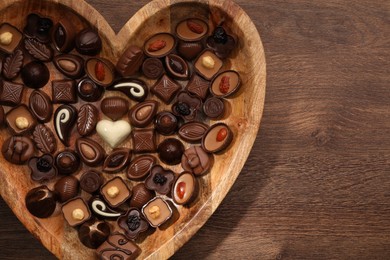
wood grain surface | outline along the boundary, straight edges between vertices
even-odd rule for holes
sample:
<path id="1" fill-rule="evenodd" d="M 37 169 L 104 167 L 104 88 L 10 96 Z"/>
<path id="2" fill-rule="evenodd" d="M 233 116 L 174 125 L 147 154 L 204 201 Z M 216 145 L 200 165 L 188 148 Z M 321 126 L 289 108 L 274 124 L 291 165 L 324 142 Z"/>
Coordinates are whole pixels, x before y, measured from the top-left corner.
<path id="1" fill-rule="evenodd" d="M 390 259 L 390 251 L 390 40 L 390 1 L 326 1 L 290 0 L 282 1 L 236 0 L 238 4 L 248 13 L 258 28 L 264 45 L 267 62 L 267 88 L 265 108 L 260 131 L 245 167 L 227 197 L 202 229 L 176 253 L 173 259 L 300 259 Z M 55 259 L 24 228 L 16 219 L 2 200 L 0 206 L 0 259 Z M 91 4 L 101 12 L 116 31 L 147 1 L 118 1 L 89 0 Z"/>

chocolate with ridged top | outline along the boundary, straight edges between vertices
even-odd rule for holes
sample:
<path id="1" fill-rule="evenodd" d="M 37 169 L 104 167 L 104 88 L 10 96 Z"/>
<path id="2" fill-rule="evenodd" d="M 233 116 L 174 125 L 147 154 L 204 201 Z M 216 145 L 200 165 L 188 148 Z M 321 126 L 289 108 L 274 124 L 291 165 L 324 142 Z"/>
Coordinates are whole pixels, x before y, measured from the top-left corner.
<path id="1" fill-rule="evenodd" d="M 39 90 L 35 90 L 30 94 L 29 101 L 29 106 L 32 113 L 40 122 L 48 122 L 51 118 L 53 111 L 53 106 L 50 97 L 44 92 Z"/>
<path id="2" fill-rule="evenodd" d="M 127 48 L 119 59 L 116 65 L 116 67 L 119 73 L 124 77 L 132 76 L 133 75 L 137 73 L 143 62 L 144 58 L 144 54 L 141 48 L 140 48 L 136 46 L 132 45 Z"/>
<path id="3" fill-rule="evenodd" d="M 128 112 L 129 108 L 129 101 L 124 98 L 115 96 L 113 97 L 108 97 L 103 99 L 100 106 L 102 113 L 107 116 L 114 121 L 118 120 L 121 118 Z"/>
<path id="4" fill-rule="evenodd" d="M 77 178 L 72 175 L 68 175 L 70 176 L 65 176 L 58 180 L 55 185 L 54 188 L 58 195 L 60 201 L 63 202 L 68 201 L 68 200 L 77 196 L 79 192 L 79 182 Z"/>
<path id="5" fill-rule="evenodd" d="M 163 101 L 164 103 L 169 104 L 173 99 L 177 93 L 181 88 L 181 85 L 164 74 L 151 88 L 151 92 Z"/>
<path id="6" fill-rule="evenodd" d="M 155 197 L 155 192 L 148 189 L 146 187 L 144 183 L 140 183 L 133 187 L 132 192 L 133 193 L 131 198 L 130 201 L 130 207 L 135 207 L 139 209 L 140 209 L 149 201 L 153 198 Z"/>
<path id="7" fill-rule="evenodd" d="M 11 106 L 15 106 L 21 103 L 24 87 L 24 86 L 25 85 L 12 82 L 5 81 L 0 79 L 0 104 L 2 105 Z"/>
<path id="8" fill-rule="evenodd" d="M 203 111 L 206 116 L 212 119 L 216 119 L 221 117 L 223 116 L 225 111 L 225 107 L 223 99 L 215 97 L 211 97 L 207 99 L 206 100 L 203 105 Z"/>
<path id="9" fill-rule="evenodd" d="M 127 177 L 132 180 L 140 180 L 144 178 L 149 172 L 153 165 L 156 163 L 157 159 L 152 155 L 141 155 L 132 160 L 129 165 L 127 172 Z"/>

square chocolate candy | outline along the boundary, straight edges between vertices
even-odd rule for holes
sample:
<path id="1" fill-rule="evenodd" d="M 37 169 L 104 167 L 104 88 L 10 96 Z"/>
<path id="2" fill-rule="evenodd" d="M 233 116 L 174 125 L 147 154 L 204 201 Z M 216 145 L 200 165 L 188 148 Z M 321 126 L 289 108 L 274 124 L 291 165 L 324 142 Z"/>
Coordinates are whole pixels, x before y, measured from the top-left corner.
<path id="1" fill-rule="evenodd" d="M 18 46 L 19 45 L 22 38 L 23 37 L 21 32 L 15 27 L 7 23 L 4 23 L 0 25 L 0 50 L 1 50 L 9 54 L 13 53 L 14 51 Z"/>
<path id="2" fill-rule="evenodd" d="M 108 237 L 108 238 L 97 250 L 98 256 L 99 254 L 99 259 L 108 260 L 113 259 L 117 259 L 130 260 L 135 259 L 141 254 L 141 250 L 135 243 L 128 239 L 123 235 L 119 233 L 114 233 Z"/>
<path id="3" fill-rule="evenodd" d="M 156 146 L 155 133 L 154 129 L 133 129 L 131 133 L 131 135 L 133 143 L 133 153 L 151 152 L 155 152 L 156 150 Z"/>
<path id="4" fill-rule="evenodd" d="M 56 80 L 52 81 L 52 99 L 53 103 L 75 103 L 77 102 L 76 83 L 74 80 Z"/>
<path id="5" fill-rule="evenodd" d="M 20 104 L 22 97 L 24 86 L 21 84 L 0 80 L 0 103 L 1 105 L 12 106 L 16 106 L 16 105 Z"/>
<path id="6" fill-rule="evenodd" d="M 85 222 L 90 219 L 91 215 L 91 213 L 86 202 L 85 202 L 83 198 L 79 197 L 76 197 L 76 198 L 68 200 L 67 202 L 63 204 L 61 209 L 64 217 L 70 226 L 74 227 L 79 225 Z"/>

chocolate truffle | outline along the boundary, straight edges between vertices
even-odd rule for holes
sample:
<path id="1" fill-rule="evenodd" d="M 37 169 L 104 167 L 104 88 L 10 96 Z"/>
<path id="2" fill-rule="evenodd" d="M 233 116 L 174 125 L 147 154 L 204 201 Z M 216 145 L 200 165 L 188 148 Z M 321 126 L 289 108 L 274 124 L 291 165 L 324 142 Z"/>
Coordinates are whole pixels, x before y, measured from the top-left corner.
<path id="1" fill-rule="evenodd" d="M 81 189 L 87 192 L 92 194 L 93 193 L 100 189 L 101 185 L 103 184 L 104 180 L 102 176 L 99 172 L 93 170 L 89 170 L 82 175 L 79 182 L 80 182 L 80 185 Z"/>
<path id="2" fill-rule="evenodd" d="M 140 180 L 144 178 L 149 172 L 152 167 L 156 162 L 156 158 L 154 156 L 150 155 L 141 155 L 132 160 L 129 165 L 127 172 L 127 177 L 132 180 Z"/>
<path id="3" fill-rule="evenodd" d="M 173 99 L 177 93 L 181 88 L 181 85 L 164 74 L 151 88 L 151 92 L 159 98 L 166 104 L 169 104 Z"/>
<path id="4" fill-rule="evenodd" d="M 54 165 L 54 159 L 52 155 L 50 154 L 45 154 L 40 157 L 33 157 L 29 159 L 28 165 L 30 169 L 31 173 L 31 179 L 35 181 L 41 182 L 50 180 L 56 177 L 57 175 L 57 170 L 55 166 Z"/>
<path id="5" fill-rule="evenodd" d="M 143 215 L 145 216 L 149 223 L 152 227 L 158 227 L 165 223 L 168 219 L 170 219 L 173 213 L 172 209 L 170 207 L 166 201 L 162 198 L 160 197 L 156 197 L 150 201 L 145 205 L 143 206 L 142 211 Z"/>
<path id="6" fill-rule="evenodd" d="M 54 212 L 56 208 L 56 203 L 57 199 L 55 193 L 48 189 L 47 185 L 43 185 L 38 187 L 34 188 L 28 192 L 25 198 L 25 204 L 28 211 L 34 216 L 40 218 L 47 218 L 51 216 Z"/>
<path id="7" fill-rule="evenodd" d="M 34 149 L 34 145 L 31 139 L 27 137 L 23 136 L 12 136 L 7 139 L 4 142 L 2 146 L 2 153 L 4 158 L 8 161 L 14 164 L 23 164 L 29 160 L 34 154 L 35 150 Z"/>
<path id="8" fill-rule="evenodd" d="M 24 84 L 29 87 L 32 88 L 36 89 L 41 88 L 47 84 L 45 83 L 48 83 L 50 77 L 50 73 L 48 68 L 47 67 L 43 62 L 37 61 L 32 61 L 24 66 L 21 71 L 21 76 Z"/>
<path id="9" fill-rule="evenodd" d="M 43 43 L 48 43 L 50 40 L 50 34 L 53 24 L 52 20 L 46 17 L 42 17 L 36 13 L 32 13 L 27 16 L 27 21 L 26 25 L 23 30 L 26 36 L 37 39 L 38 40 Z"/>
<path id="10" fill-rule="evenodd" d="M 53 61 L 53 62 L 55 66 L 61 73 L 70 78 L 75 79 L 81 78 L 85 73 L 84 68 L 84 62 L 83 58 L 77 55 L 71 54 L 61 54 L 56 56 L 55 57 Z"/>
<path id="11" fill-rule="evenodd" d="M 94 102 L 98 101 L 101 97 L 104 91 L 103 87 L 98 85 L 90 79 L 88 78 L 84 78 L 78 83 L 77 88 L 77 93 L 80 98 L 85 101 L 90 102 Z"/>
<path id="12" fill-rule="evenodd" d="M 19 49 L 17 49 L 11 54 L 7 56 L 6 57 L 3 61 L 2 67 L 2 74 L 6 79 L 11 80 L 17 77 L 23 65 L 24 56 L 23 52 Z"/>
<path id="13" fill-rule="evenodd" d="M 128 116 L 129 116 L 129 120 L 132 126 L 134 127 L 138 127 L 142 128 L 148 126 L 152 121 L 157 111 L 158 107 L 158 102 L 153 100 L 148 100 L 137 104 L 130 109 Z"/>
<path id="14" fill-rule="evenodd" d="M 227 97 L 237 92 L 241 84 L 240 76 L 239 75 L 236 71 L 232 70 L 227 70 L 229 71 L 224 71 L 215 76 L 211 84 L 210 91 L 214 96 L 219 97 Z"/>
<path id="15" fill-rule="evenodd" d="M 149 228 L 149 224 L 148 223 L 145 219 L 140 210 L 136 208 L 130 208 L 125 215 L 118 218 L 117 222 L 119 227 L 124 231 L 124 235 L 129 239 L 137 239 L 140 233 L 144 232 Z"/>
<path id="16" fill-rule="evenodd" d="M 133 152 L 136 153 L 151 152 L 155 152 L 156 150 L 156 138 L 154 129 L 133 129 L 131 133 L 131 135 L 133 143 Z"/>
<path id="17" fill-rule="evenodd" d="M 213 119 L 217 119 L 223 116 L 225 112 L 225 105 L 223 99 L 215 97 L 211 97 L 207 99 L 206 100 L 203 105 L 203 112 L 208 118 Z"/>
<path id="18" fill-rule="evenodd" d="M 115 78 L 115 68 L 113 64 L 109 60 L 102 58 L 89 58 L 89 59 L 85 61 L 85 69 L 88 76 L 91 79 L 97 84 L 101 86 L 106 87 L 110 86 L 113 82 Z"/>
<path id="19" fill-rule="evenodd" d="M 63 144 L 68 147 L 70 146 L 70 138 L 72 131 L 77 119 L 77 112 L 76 108 L 71 105 L 60 105 L 62 106 L 58 107 L 54 114 L 54 127 L 56 131 L 58 137 Z"/>
<path id="20" fill-rule="evenodd" d="M 180 91 L 177 96 L 175 102 L 172 106 L 172 112 L 177 116 L 182 118 L 186 121 L 191 121 L 197 118 L 198 112 L 200 111 L 202 102 L 200 98 L 198 96 L 194 96 L 185 91 Z"/>
<path id="21" fill-rule="evenodd" d="M 2 105 L 11 106 L 15 106 L 21 103 L 24 87 L 24 86 L 25 85 L 16 83 L 5 81 L 0 79 L 0 104 Z"/>
<path id="22" fill-rule="evenodd" d="M 180 163 L 181 159 L 182 156 L 185 149 L 183 144 L 178 139 L 172 138 L 167 138 L 169 139 L 165 139 L 162 143 L 160 143 L 157 149 L 160 160 L 165 163 L 169 165 L 175 165 Z"/>
<path id="23" fill-rule="evenodd" d="M 67 175 L 74 173 L 79 169 L 80 165 L 80 159 L 78 155 L 75 151 L 68 149 L 58 153 L 55 158 L 55 164 L 59 172 L 59 173 Z"/>
<path id="24" fill-rule="evenodd" d="M 149 190 L 153 190 L 161 194 L 165 195 L 169 194 L 172 185 L 175 178 L 175 176 L 174 172 L 168 169 L 164 169 L 161 165 L 155 165 L 151 168 L 149 176 L 147 177 L 145 181 L 145 185 Z"/>
<path id="25" fill-rule="evenodd" d="M 145 76 L 150 79 L 156 79 L 162 76 L 162 75 L 164 71 L 163 65 L 160 59 L 156 58 L 148 58 L 143 62 L 142 67 L 142 71 Z"/>
<path id="26" fill-rule="evenodd" d="M 198 192 L 198 182 L 195 177 L 191 172 L 182 172 L 176 179 L 172 187 L 172 192 L 171 190 L 172 197 L 175 203 L 179 205 L 182 205 L 191 203 L 195 198 Z"/>
<path id="27" fill-rule="evenodd" d="M 162 111 L 157 114 L 154 121 L 155 129 L 159 134 L 166 135 L 171 135 L 175 133 L 178 127 L 179 123 L 177 118 L 175 115 L 168 111 Z"/>
<path id="28" fill-rule="evenodd" d="M 74 41 L 76 34 L 76 30 L 73 25 L 73 24 L 69 19 L 63 18 L 62 17 L 55 25 L 53 29 L 52 37 L 52 41 L 55 47 L 59 52 L 64 53 L 71 51 L 74 47 Z"/>
<path id="29" fill-rule="evenodd" d="M 103 113 L 105 115 L 114 121 L 115 121 L 121 118 L 128 112 L 129 108 L 129 104 L 128 100 L 125 99 L 120 97 L 108 97 L 103 99 L 100 106 Z"/>
<path id="30" fill-rule="evenodd" d="M 202 148 L 207 152 L 214 153 L 219 152 L 227 148 L 232 141 L 233 139 L 233 134 L 229 127 L 226 124 L 222 123 L 218 123 L 213 125 L 212 125 L 204 135 L 202 139 Z"/>
<path id="31" fill-rule="evenodd" d="M 20 105 L 10 110 L 6 115 L 6 121 L 9 128 L 10 131 L 11 129 L 12 134 L 21 135 L 32 131 L 37 123 L 35 118 L 31 113 L 27 106 L 23 105 Z"/>
<path id="32" fill-rule="evenodd" d="M 104 159 L 106 154 L 104 149 L 100 144 L 95 141 L 91 139 L 85 138 L 78 138 L 76 141 L 76 150 L 79 155 L 80 155 L 80 159 L 87 165 L 92 167 L 96 167 L 102 163 Z"/>
<path id="33" fill-rule="evenodd" d="M 151 57 L 160 58 L 165 56 L 172 52 L 176 46 L 176 39 L 172 34 L 163 32 L 165 33 L 159 33 L 152 36 L 148 39 L 145 42 L 144 47 L 144 51 L 147 56 Z"/>
<path id="34" fill-rule="evenodd" d="M 179 56 L 175 54 L 170 54 L 165 57 L 165 65 L 167 69 L 167 72 L 174 78 L 180 80 L 186 80 L 188 79 L 190 74 L 188 65 L 186 61 Z"/>
<path id="35" fill-rule="evenodd" d="M 107 206 L 105 201 L 104 201 L 99 197 L 101 196 L 94 196 L 90 198 L 89 203 L 90 208 L 93 213 L 97 218 L 102 219 L 107 219 L 105 218 L 111 219 L 115 219 L 124 214 L 124 213 L 119 212 L 115 211 Z"/>
<path id="36" fill-rule="evenodd" d="M 176 35 L 177 35 L 179 39 L 186 41 L 198 41 L 200 40 L 207 35 L 208 31 L 208 24 L 204 21 L 198 18 L 190 18 L 185 20 L 178 23 L 176 27 Z"/>
<path id="37" fill-rule="evenodd" d="M 206 49 L 199 55 L 194 64 L 196 72 L 207 80 L 211 80 L 218 72 L 222 67 L 223 63 L 221 59 L 216 56 L 211 50 L 207 49 Z"/>
<path id="38" fill-rule="evenodd" d="M 139 209 L 140 209 L 149 201 L 153 198 L 155 197 L 155 192 L 148 189 L 146 187 L 144 183 L 140 183 L 133 187 L 132 192 L 133 193 L 131 198 L 130 201 L 130 207 L 135 207 Z"/>
<path id="39" fill-rule="evenodd" d="M 183 140 L 187 142 L 193 143 L 200 142 L 204 134 L 207 130 L 209 126 L 201 122 L 193 121 L 195 122 L 189 122 L 184 124 L 179 128 L 178 133 L 179 137 Z"/>
<path id="40" fill-rule="evenodd" d="M 63 202 L 68 201 L 68 200 L 77 196 L 79 192 L 79 182 L 77 178 L 71 175 L 67 176 L 65 176 L 58 180 L 55 184 L 54 189 L 57 193 L 60 201 Z"/>
<path id="41" fill-rule="evenodd" d="M 197 176 L 202 175 L 209 171 L 212 165 L 213 161 L 212 155 L 211 155 L 204 151 L 202 147 L 200 146 L 192 146 L 185 150 L 185 151 L 182 157 L 181 164 L 182 168 L 186 171 L 191 172 Z"/>
<path id="42" fill-rule="evenodd" d="M 5 52 L 5 53 L 9 54 L 13 53 L 20 43 L 23 37 L 21 32 L 15 27 L 7 23 L 4 23 L 0 25 L 0 50 Z"/>
<path id="43" fill-rule="evenodd" d="M 122 204 L 128 199 L 130 198 L 132 194 L 127 185 L 120 177 L 116 177 L 108 181 L 101 187 L 100 192 L 109 205 L 114 208 L 117 207 Z"/>
<path id="44" fill-rule="evenodd" d="M 76 36 L 75 41 L 75 45 L 76 49 L 80 54 L 93 56 L 99 54 L 102 48 L 102 42 L 100 37 L 97 31 L 91 28 L 86 28 L 78 33 Z"/>
<path id="45" fill-rule="evenodd" d="M 119 59 L 117 63 L 116 67 L 119 73 L 124 77 L 126 77 L 131 76 L 137 73 L 142 64 L 144 59 L 144 55 L 143 51 L 139 47 L 132 45 L 127 48 Z"/>
<path id="46" fill-rule="evenodd" d="M 86 202 L 85 202 L 83 198 L 79 197 L 77 197 L 70 200 L 63 204 L 61 209 L 64 217 L 68 224 L 73 227 L 77 226 L 84 223 L 85 222 L 91 218 L 91 213 Z"/>
<path id="47" fill-rule="evenodd" d="M 110 234 L 110 225 L 105 222 L 101 220 L 100 220 L 91 219 L 81 225 L 78 231 L 78 236 L 80 240 L 85 246 L 89 248 L 94 249 L 98 248 L 101 244 L 103 244 Z"/>
<path id="48" fill-rule="evenodd" d="M 44 92 L 39 90 L 35 90 L 30 94 L 29 101 L 29 106 L 32 113 L 37 119 L 39 121 L 44 123 L 49 121 L 50 120 L 53 113 L 53 106 L 50 97 Z"/>
<path id="49" fill-rule="evenodd" d="M 105 172 L 110 173 L 115 173 L 120 171 L 124 169 L 128 164 L 130 162 L 131 156 L 130 150 L 127 148 L 117 148 L 112 150 L 110 154 L 106 157 L 105 161 L 104 161 L 102 170 Z"/>
<path id="50" fill-rule="evenodd" d="M 99 259 L 109 260 L 110 259 L 117 259 L 132 260 L 137 258 L 141 254 L 141 250 L 135 243 L 128 239 L 122 234 L 118 233 L 114 233 L 108 237 L 108 238 L 97 250 L 98 256 L 99 254 Z"/>
<path id="51" fill-rule="evenodd" d="M 117 91 L 118 91 L 124 94 L 129 98 L 135 101 L 140 102 L 144 101 L 148 95 L 149 91 L 149 89 L 145 82 L 141 80 L 137 79 L 129 78 L 122 78 L 117 80 L 110 86 L 106 88 L 108 89 L 106 90 Z"/>

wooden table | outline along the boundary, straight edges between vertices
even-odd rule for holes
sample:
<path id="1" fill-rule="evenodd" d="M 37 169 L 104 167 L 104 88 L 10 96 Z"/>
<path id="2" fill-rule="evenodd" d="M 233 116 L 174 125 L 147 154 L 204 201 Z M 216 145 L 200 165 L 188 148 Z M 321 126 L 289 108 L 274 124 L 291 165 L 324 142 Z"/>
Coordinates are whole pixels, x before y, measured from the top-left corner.
<path id="1" fill-rule="evenodd" d="M 272 1 L 260 0 L 236 0 L 255 22 L 264 45 L 267 62 L 267 90 L 264 114 L 258 136 L 250 156 L 236 183 L 216 212 L 205 225 L 173 258 L 178 259 L 299 259 L 390 259 L 390 2 L 386 0 L 317 1 L 301 0 Z M 53 259 L 54 257 L 29 234 L 13 215 L 2 199 L 0 205 L 0 259 Z M 116 31 L 147 1 L 108 0 L 87 0 L 103 14 Z"/>

